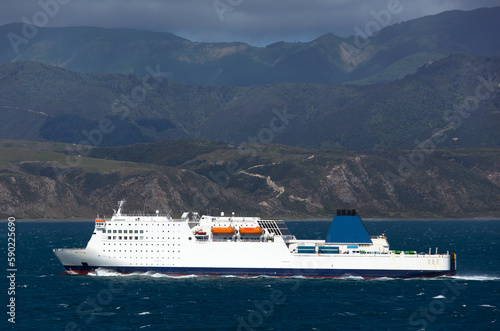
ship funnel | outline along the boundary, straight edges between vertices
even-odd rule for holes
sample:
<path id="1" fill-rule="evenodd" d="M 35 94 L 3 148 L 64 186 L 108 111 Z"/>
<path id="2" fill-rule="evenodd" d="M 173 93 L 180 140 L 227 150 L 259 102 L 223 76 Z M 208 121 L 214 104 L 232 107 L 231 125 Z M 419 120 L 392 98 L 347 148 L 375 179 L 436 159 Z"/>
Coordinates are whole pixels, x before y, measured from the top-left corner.
<path id="1" fill-rule="evenodd" d="M 350 243 L 357 244 L 366 243 L 371 244 L 372 242 L 360 218 L 355 210 L 337 210 L 337 214 L 333 219 L 325 243 Z"/>

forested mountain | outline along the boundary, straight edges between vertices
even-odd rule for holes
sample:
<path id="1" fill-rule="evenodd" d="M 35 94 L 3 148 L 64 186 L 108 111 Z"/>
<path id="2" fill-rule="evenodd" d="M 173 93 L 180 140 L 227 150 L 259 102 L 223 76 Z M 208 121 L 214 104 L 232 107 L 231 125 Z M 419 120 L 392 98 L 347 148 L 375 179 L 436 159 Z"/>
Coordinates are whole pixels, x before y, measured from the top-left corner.
<path id="1" fill-rule="evenodd" d="M 235 144 L 256 142 L 265 143 L 271 142 L 307 148 L 329 148 L 359 150 L 398 148 L 414 148 L 416 140 L 422 141 L 429 138 L 437 131 L 446 132 L 447 139 L 440 139 L 440 148 L 499 147 L 500 99 L 498 83 L 500 79 L 500 58 L 460 54 L 451 56 L 420 68 L 416 73 L 390 83 L 366 86 L 340 85 L 319 85 L 300 83 L 287 83 L 249 87 L 196 87 L 173 82 L 162 76 L 149 76 L 147 80 L 133 75 L 113 74 L 83 74 L 32 62 L 20 62 L 0 65 L 0 138 L 42 140 L 109 146 L 185 138 L 193 138 L 229 142 Z M 99 129 L 102 134 L 88 138 Z M 111 129 L 102 128 L 103 120 Z"/>

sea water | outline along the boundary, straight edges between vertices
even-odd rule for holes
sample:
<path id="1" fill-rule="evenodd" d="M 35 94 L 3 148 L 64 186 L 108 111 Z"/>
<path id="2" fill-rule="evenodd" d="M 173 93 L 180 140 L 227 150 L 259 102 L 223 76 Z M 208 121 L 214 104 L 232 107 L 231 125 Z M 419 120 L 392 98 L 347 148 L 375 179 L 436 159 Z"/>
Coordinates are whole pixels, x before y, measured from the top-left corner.
<path id="1" fill-rule="evenodd" d="M 15 222 L 15 294 L 9 292 L 11 282 L 8 261 L 8 223 L 0 223 L 2 267 L 0 329 L 39 330 L 482 330 L 500 330 L 500 221 L 476 220 L 434 221 L 364 221 L 370 235 L 386 233 L 392 249 L 422 252 L 449 251 L 457 254 L 457 276 L 425 279 L 364 279 L 356 277 L 337 279 L 311 279 L 300 277 L 277 278 L 269 277 L 198 277 L 194 276 L 174 277 L 154 273 L 123 275 L 103 270 L 94 275 L 68 275 L 52 252 L 54 248 L 85 247 L 93 230 L 94 222 L 26 222 L 21 220 Z M 329 220 L 287 221 L 290 231 L 300 239 L 325 239 L 330 224 Z M 15 299 L 15 324 L 8 321 L 11 297 Z"/>

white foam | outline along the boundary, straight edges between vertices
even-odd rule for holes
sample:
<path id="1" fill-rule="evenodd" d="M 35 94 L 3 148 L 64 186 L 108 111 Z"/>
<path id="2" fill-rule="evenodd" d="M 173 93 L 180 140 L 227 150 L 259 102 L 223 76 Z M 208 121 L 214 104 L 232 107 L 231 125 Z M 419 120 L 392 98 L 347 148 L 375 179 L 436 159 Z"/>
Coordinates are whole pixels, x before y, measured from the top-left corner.
<path id="1" fill-rule="evenodd" d="M 172 278 L 177 279 L 194 278 L 199 276 L 193 275 L 182 275 L 176 276 L 164 274 L 156 272 L 141 272 L 125 273 L 121 273 L 111 270 L 103 268 L 97 268 L 94 273 L 88 273 L 92 276 L 107 277 L 115 277 L 119 276 L 123 277 L 146 276 L 154 278 Z"/>
<path id="2" fill-rule="evenodd" d="M 500 278 L 499 276 L 487 275 L 461 275 L 457 276 L 451 276 L 450 278 L 461 280 L 476 281 L 493 281 L 500 280 Z"/>
<path id="3" fill-rule="evenodd" d="M 138 315 L 147 315 L 151 314 L 151 313 L 147 311 L 145 312 L 138 313 Z"/>
<path id="4" fill-rule="evenodd" d="M 370 280 L 379 281 L 390 281 L 397 280 L 397 278 L 383 277 L 379 277 L 375 278 L 371 278 Z"/>
<path id="5" fill-rule="evenodd" d="M 195 278 L 199 276 L 193 274 L 189 275 L 169 275 L 161 273 L 155 273 L 148 272 L 144 273 L 135 273 L 135 275 L 143 275 L 148 276 L 154 278 L 171 278 L 178 279 Z"/>
<path id="6" fill-rule="evenodd" d="M 65 272 L 69 275 L 80 275 L 80 273 L 70 270 L 69 270 Z M 95 272 L 89 272 L 88 275 L 95 276 Z"/>
<path id="7" fill-rule="evenodd" d="M 355 280 L 364 280 L 364 278 L 360 276 L 352 276 L 351 275 L 347 276 L 341 277 L 342 279 Z"/>
<path id="8" fill-rule="evenodd" d="M 302 275 L 293 275 L 295 276 L 290 276 L 285 278 L 300 279 L 306 279 L 308 278 Z"/>
<path id="9" fill-rule="evenodd" d="M 435 299 L 445 299 L 446 297 L 442 295 L 439 295 L 431 298 Z"/>
<path id="10" fill-rule="evenodd" d="M 104 277 L 113 276 L 122 276 L 123 274 L 110 270 L 102 268 L 99 268 L 95 270 L 95 274 L 89 273 L 89 275 L 94 276 Z"/>
<path id="11" fill-rule="evenodd" d="M 497 307 L 492 305 L 486 304 L 482 304 L 484 305 L 479 305 L 480 307 L 495 308 Z"/>

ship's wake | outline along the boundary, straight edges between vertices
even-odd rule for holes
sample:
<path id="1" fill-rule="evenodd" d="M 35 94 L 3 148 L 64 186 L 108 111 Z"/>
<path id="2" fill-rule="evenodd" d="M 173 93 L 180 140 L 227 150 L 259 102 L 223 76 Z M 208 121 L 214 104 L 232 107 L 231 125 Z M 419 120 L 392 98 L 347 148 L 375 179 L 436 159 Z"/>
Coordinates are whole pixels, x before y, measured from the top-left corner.
<path id="1" fill-rule="evenodd" d="M 342 277 L 337 277 L 333 278 L 327 277 L 307 277 L 299 275 L 293 276 L 284 276 L 254 275 L 250 276 L 236 275 L 217 275 L 213 276 L 207 275 L 197 275 L 193 274 L 185 275 L 169 275 L 162 273 L 152 271 L 144 272 L 122 273 L 112 270 L 104 268 L 99 268 L 94 271 L 87 274 L 96 277 L 132 277 L 143 276 L 154 278 L 167 278 L 176 279 L 199 278 L 205 277 L 251 279 L 270 278 L 293 279 L 323 279 L 356 280 L 388 281 L 401 280 L 401 278 L 383 277 L 372 278 L 366 279 L 360 276 L 356 276 L 346 275 Z M 411 280 L 454 280 L 477 281 L 496 281 L 500 280 L 500 275 L 457 275 L 455 276 L 443 276 L 427 278 L 405 278 L 406 281 Z M 69 274 L 74 274 L 71 272 L 66 272 Z"/>
<path id="2" fill-rule="evenodd" d="M 155 278 L 183 278 L 181 279 L 190 278 L 194 278 L 198 276 L 194 275 L 169 275 L 161 273 L 148 271 L 148 272 L 121 273 L 113 270 L 102 268 L 97 268 L 94 273 L 89 273 L 89 275 L 99 277 L 128 277 L 145 276 Z"/>
<path id="3" fill-rule="evenodd" d="M 460 280 L 477 281 L 496 281 L 500 280 L 500 276 L 496 275 L 458 275 L 454 276 L 451 276 L 448 278 Z"/>

